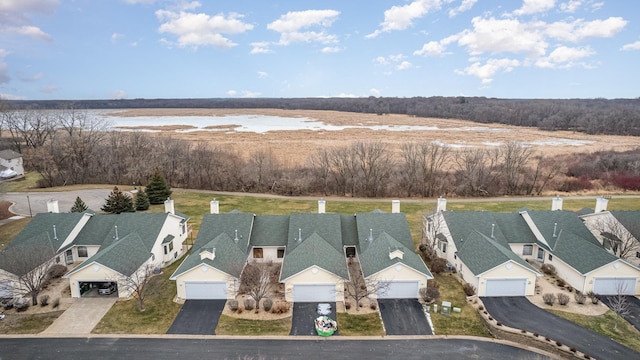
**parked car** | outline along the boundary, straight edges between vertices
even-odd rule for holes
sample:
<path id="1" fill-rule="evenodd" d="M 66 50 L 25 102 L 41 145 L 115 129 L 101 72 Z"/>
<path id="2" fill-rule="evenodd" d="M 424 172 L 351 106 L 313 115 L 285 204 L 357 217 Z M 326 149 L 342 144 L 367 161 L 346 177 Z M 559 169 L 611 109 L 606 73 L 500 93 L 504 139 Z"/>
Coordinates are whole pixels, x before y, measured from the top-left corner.
<path id="1" fill-rule="evenodd" d="M 116 288 L 114 284 L 112 283 L 104 283 L 99 286 L 98 293 L 101 295 L 110 295 L 116 292 Z"/>

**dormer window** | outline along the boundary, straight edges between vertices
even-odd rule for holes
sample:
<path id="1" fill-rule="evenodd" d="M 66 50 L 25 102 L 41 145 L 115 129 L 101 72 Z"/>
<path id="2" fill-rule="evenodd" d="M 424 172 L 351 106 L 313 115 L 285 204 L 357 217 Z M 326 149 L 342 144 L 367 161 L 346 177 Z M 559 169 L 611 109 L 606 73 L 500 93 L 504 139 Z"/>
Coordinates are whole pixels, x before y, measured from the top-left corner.
<path id="1" fill-rule="evenodd" d="M 396 259 L 394 258 L 403 259 L 404 252 L 398 249 L 397 249 L 390 251 L 389 256 L 390 259 Z"/>

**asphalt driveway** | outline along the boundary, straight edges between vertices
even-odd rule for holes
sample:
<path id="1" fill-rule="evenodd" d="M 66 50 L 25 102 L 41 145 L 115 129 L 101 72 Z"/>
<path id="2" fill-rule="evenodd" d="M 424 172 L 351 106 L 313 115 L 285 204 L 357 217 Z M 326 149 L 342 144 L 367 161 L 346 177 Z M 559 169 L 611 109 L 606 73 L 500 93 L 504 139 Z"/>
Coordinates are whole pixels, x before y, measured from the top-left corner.
<path id="1" fill-rule="evenodd" d="M 386 335 L 432 335 L 433 333 L 424 313 L 422 305 L 415 299 L 378 299 L 379 308 L 386 331 Z"/>
<path id="2" fill-rule="evenodd" d="M 317 312 L 317 307 L 319 303 L 312 303 L 298 302 L 293 304 L 292 325 L 290 335 L 299 336 L 309 336 L 314 335 L 318 336 L 315 330 L 314 321 L 319 315 Z M 336 316 L 335 312 L 336 306 L 336 302 L 331 303 L 331 313 L 328 315 L 331 319 L 336 320 Z M 338 335 L 339 330 L 334 333 L 334 336 Z M 338 322 L 338 330 L 340 326 Z"/>
<path id="3" fill-rule="evenodd" d="M 167 332 L 167 334 L 213 335 L 215 335 L 215 331 L 218 321 L 226 303 L 226 300 L 186 300 L 176 318 Z"/>
<path id="4" fill-rule="evenodd" d="M 622 317 L 633 325 L 636 329 L 640 330 L 640 301 L 637 297 L 628 295 L 624 297 L 629 305 L 629 314 Z M 606 305 L 611 308 L 610 302 L 613 297 L 611 296 L 601 296 L 600 298 L 602 302 Z"/>
<path id="5" fill-rule="evenodd" d="M 524 297 L 484 297 L 482 300 L 486 309 L 496 320 L 501 322 L 506 326 L 538 333 L 543 336 L 553 339 L 598 359 L 631 359 L 640 357 L 639 353 L 610 339 L 557 316 L 534 305 Z"/>

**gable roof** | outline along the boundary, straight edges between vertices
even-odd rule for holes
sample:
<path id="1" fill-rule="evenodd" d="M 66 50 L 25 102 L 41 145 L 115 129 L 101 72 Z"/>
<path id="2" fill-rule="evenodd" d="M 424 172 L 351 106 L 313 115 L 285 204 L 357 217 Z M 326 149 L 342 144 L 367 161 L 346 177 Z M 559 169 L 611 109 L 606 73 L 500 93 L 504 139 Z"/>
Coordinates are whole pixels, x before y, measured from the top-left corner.
<path id="1" fill-rule="evenodd" d="M 640 211 L 609 211 L 627 231 L 637 240 L 640 241 Z"/>
<path id="2" fill-rule="evenodd" d="M 469 269 L 473 274 L 477 276 L 505 263 L 509 262 L 513 262 L 538 275 L 540 274 L 529 264 L 518 256 L 510 249 L 500 244 L 496 241 L 476 231 L 472 233 L 463 241 L 459 243 L 457 255 Z"/>
<path id="3" fill-rule="evenodd" d="M 82 213 L 39 213 L 34 216 L 20 233 L 19 232 L 9 246 L 29 246 L 37 244 L 42 244 L 43 240 L 47 242 L 57 251 L 76 226 L 80 221 L 84 214 Z"/>
<path id="4" fill-rule="evenodd" d="M 255 247 L 266 246 L 285 246 L 287 242 L 287 237 L 289 225 L 289 215 L 261 215 L 255 217 L 250 241 L 250 245 Z"/>
<path id="5" fill-rule="evenodd" d="M 289 251 L 285 255 L 281 269 L 280 280 L 283 281 L 315 265 L 344 279 L 348 279 L 349 275 L 346 260 L 341 250 L 338 250 L 316 232 L 314 232 L 305 238 Z"/>

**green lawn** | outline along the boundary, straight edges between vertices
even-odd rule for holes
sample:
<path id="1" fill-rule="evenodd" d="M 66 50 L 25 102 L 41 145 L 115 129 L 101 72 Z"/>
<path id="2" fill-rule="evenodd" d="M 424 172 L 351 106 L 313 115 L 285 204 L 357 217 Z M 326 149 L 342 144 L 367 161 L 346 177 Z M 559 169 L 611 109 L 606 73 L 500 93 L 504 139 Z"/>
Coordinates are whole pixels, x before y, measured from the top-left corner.
<path id="1" fill-rule="evenodd" d="M 107 313 L 92 332 L 98 334 L 164 334 L 168 330 L 180 309 L 181 305 L 174 302 L 173 299 L 176 295 L 176 286 L 174 281 L 169 280 L 170 275 L 173 273 L 181 261 L 181 259 L 164 269 L 162 273 L 153 277 L 148 286 L 148 291 L 145 303 L 146 305 L 146 310 L 142 312 L 138 310 L 138 302 L 134 299 L 123 301 L 118 301 Z"/>
<path id="2" fill-rule="evenodd" d="M 493 337 L 487 328 L 484 322 L 476 310 L 467 302 L 465 293 L 462 289 L 462 285 L 455 277 L 458 275 L 449 273 L 444 275 L 434 274 L 435 279 L 440 285 L 440 297 L 438 305 L 443 301 L 450 301 L 453 307 L 457 307 L 461 309 L 460 313 L 451 312 L 450 316 L 439 313 L 433 313 L 433 304 L 431 310 L 431 317 L 434 327 L 434 331 L 436 335 L 464 335 L 486 337 Z"/>
<path id="3" fill-rule="evenodd" d="M 342 312 L 337 312 L 338 331 L 341 336 L 384 336 L 384 331 L 381 320 L 378 313 L 360 314 L 350 314 Z"/>
<path id="4" fill-rule="evenodd" d="M 604 314 L 599 316 L 590 316 L 556 310 L 548 310 L 557 315 L 573 322 L 581 326 L 601 334 L 637 351 L 640 351 L 640 332 L 630 324 L 610 310 Z M 617 329 L 614 329 L 617 325 Z"/>
<path id="5" fill-rule="evenodd" d="M 252 320 L 236 318 L 224 315 L 221 315 L 216 330 L 215 329 L 217 335 L 235 335 L 256 336 L 275 335 L 285 336 L 289 335 L 292 323 L 292 318 L 288 317 L 283 319 L 275 320 Z"/>

